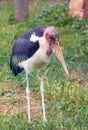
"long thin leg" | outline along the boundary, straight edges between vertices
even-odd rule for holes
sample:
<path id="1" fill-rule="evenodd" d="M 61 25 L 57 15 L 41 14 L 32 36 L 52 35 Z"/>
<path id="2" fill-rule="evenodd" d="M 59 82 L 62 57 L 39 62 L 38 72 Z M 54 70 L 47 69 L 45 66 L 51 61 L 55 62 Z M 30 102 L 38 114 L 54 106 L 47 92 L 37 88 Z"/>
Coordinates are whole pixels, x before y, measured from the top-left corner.
<path id="1" fill-rule="evenodd" d="M 26 78 L 27 84 L 26 89 L 27 101 L 27 106 L 28 118 L 28 123 L 32 122 L 31 121 L 30 110 L 30 95 L 29 82 L 29 74 L 30 73 L 26 72 Z"/>
<path id="2" fill-rule="evenodd" d="M 43 79 L 44 75 L 42 70 L 41 75 L 41 82 L 40 89 L 42 101 L 43 114 L 43 121 L 46 122 L 47 121 L 46 118 L 45 108 L 44 99 L 44 84 Z"/>

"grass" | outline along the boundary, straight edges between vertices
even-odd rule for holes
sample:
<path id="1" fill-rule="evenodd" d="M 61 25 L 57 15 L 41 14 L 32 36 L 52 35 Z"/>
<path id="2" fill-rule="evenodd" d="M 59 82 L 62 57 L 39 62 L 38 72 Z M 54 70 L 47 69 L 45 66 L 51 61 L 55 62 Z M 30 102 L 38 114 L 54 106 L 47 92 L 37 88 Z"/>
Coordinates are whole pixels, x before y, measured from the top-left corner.
<path id="1" fill-rule="evenodd" d="M 0 6 L 0 130 L 58 130 L 87 130 L 88 126 L 88 44 L 88 21 L 86 20 L 78 21 L 76 18 L 67 16 L 67 2 L 62 2 L 59 6 L 58 4 L 52 5 L 46 2 L 37 0 L 37 3 L 29 3 L 32 5 L 30 9 L 30 16 L 26 22 L 20 23 L 16 23 L 14 16 L 13 6 L 11 2 L 5 4 L 1 3 Z M 62 67 L 57 60 L 57 59 L 53 54 L 49 64 L 45 72 L 44 82 L 45 84 L 45 95 L 46 113 L 48 121 L 46 125 L 42 123 L 42 112 L 40 92 L 39 88 L 40 80 L 40 76 L 39 71 L 35 70 L 30 76 L 31 98 L 31 106 L 32 124 L 27 123 L 26 101 L 25 88 L 25 83 L 24 81 L 25 77 L 25 73 L 23 72 L 16 77 L 13 76 L 11 71 L 9 68 L 9 62 L 12 48 L 13 44 L 17 37 L 18 37 L 24 32 L 40 24 L 51 25 L 53 24 L 57 29 L 60 35 L 60 44 L 65 57 L 69 72 L 69 78 L 65 75 Z M 41 13 L 39 13 L 41 8 Z M 37 7 L 37 4 L 40 5 Z M 48 11 L 47 9 L 48 6 Z"/>

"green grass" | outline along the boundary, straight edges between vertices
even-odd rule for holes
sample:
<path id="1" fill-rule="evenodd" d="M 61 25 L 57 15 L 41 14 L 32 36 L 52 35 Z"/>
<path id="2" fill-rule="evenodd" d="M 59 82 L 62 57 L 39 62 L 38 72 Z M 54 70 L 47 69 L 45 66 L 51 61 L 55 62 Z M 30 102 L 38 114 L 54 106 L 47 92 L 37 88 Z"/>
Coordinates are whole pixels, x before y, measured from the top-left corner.
<path id="1" fill-rule="evenodd" d="M 45 1 L 40 2 L 37 0 L 35 4 L 31 3 L 29 19 L 22 23 L 17 23 L 14 18 L 14 14 L 13 7 L 12 3 L 0 4 L 0 130 L 64 130 L 62 129 L 69 130 L 88 130 L 88 20 L 84 20 L 80 21 L 76 18 L 67 16 L 67 2 L 62 2 L 61 4 L 49 5 L 49 2 L 43 2 Z M 14 77 L 9 67 L 9 64 L 12 47 L 16 38 L 26 31 L 40 24 L 49 25 L 54 25 L 57 29 L 60 35 L 60 44 L 68 67 L 69 73 L 69 78 L 65 75 L 62 67 L 55 56 L 53 54 L 50 62 L 45 71 L 44 83 L 45 85 L 45 93 L 46 115 L 48 120 L 47 124 L 43 124 L 42 119 L 42 110 L 40 92 L 39 88 L 40 80 L 40 73 L 36 70 L 30 74 L 30 84 L 32 96 L 32 101 L 34 104 L 31 111 L 36 114 L 32 114 L 32 123 L 30 124 L 27 123 L 27 118 L 25 94 L 25 87 L 26 83 L 22 81 L 24 81 L 25 77 L 25 73 L 23 72 L 16 77 Z M 36 112 L 35 110 L 37 105 L 38 111 Z M 41 9 L 41 13 L 39 13 L 40 11 Z"/>

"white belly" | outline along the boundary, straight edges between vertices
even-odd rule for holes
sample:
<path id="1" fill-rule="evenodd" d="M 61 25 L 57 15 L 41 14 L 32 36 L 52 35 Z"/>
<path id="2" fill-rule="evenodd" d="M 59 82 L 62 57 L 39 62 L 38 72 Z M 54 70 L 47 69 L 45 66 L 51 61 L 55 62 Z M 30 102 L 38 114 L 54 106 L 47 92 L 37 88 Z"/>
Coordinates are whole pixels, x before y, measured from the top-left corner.
<path id="1" fill-rule="evenodd" d="M 45 41 L 43 44 L 43 40 L 41 45 L 34 55 L 30 58 L 25 61 L 20 62 L 19 65 L 21 67 L 25 69 L 30 69 L 28 70 L 37 69 L 41 69 L 45 68 L 48 63 L 49 63 L 50 59 L 51 56 L 48 56 L 46 53 L 47 50 L 49 46 L 48 46 Z"/>
<path id="2" fill-rule="evenodd" d="M 43 59 L 42 61 L 41 57 L 42 56 L 38 57 L 33 57 L 33 60 L 32 58 L 28 60 L 28 68 L 35 69 L 41 69 L 45 68 L 47 64 L 48 64 L 50 60 L 49 59 L 45 60 Z"/>

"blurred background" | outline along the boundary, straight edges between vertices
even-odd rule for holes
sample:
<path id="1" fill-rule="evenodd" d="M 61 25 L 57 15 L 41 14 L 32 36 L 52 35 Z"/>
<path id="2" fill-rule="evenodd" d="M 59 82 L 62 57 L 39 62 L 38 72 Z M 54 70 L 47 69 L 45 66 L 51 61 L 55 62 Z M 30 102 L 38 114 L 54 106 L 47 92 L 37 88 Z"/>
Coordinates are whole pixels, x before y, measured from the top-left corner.
<path id="1" fill-rule="evenodd" d="M 60 130 L 88 130 L 88 1 L 86 0 L 41 0 L 0 0 L 0 130 Z M 24 78 L 25 80 L 25 75 L 24 71 L 16 77 L 14 77 L 9 67 L 10 57 L 13 45 L 16 39 L 25 32 L 29 30 L 38 25 L 42 25 L 49 26 L 53 25 L 57 30 L 59 34 L 60 38 L 60 45 L 62 49 L 65 59 L 69 72 L 69 78 L 65 75 L 62 67 L 53 54 L 49 64 L 45 72 L 45 94 L 46 114 L 48 122 L 45 126 L 42 122 L 42 110 L 40 92 L 39 88 L 40 80 L 40 74 L 38 70 L 33 71 L 30 76 L 31 98 L 31 109 L 32 123 L 30 126 L 27 122 L 26 101 L 25 89 L 25 85 Z"/>

